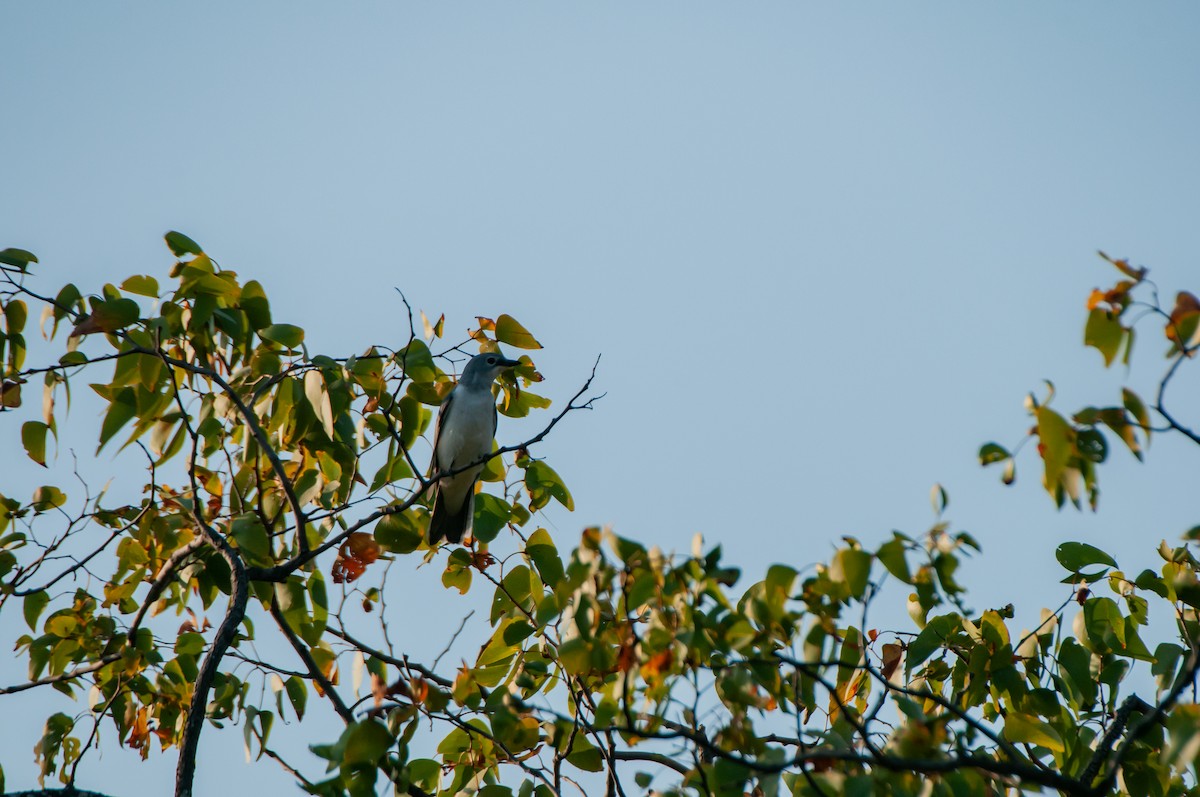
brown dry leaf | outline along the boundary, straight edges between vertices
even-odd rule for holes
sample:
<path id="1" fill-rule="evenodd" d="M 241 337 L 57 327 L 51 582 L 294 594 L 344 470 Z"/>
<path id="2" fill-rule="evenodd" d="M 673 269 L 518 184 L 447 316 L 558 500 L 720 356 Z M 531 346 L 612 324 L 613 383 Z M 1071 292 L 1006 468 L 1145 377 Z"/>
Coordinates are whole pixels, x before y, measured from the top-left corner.
<path id="1" fill-rule="evenodd" d="M 635 647 L 631 644 L 623 643 L 619 649 L 617 663 L 617 668 L 619 672 L 626 672 L 630 670 L 636 661 Z"/>
<path id="2" fill-rule="evenodd" d="M 890 681 L 892 677 L 899 665 L 903 654 L 903 646 L 898 643 L 885 643 L 882 648 L 882 660 L 883 664 L 881 672 L 884 679 Z"/>
<path id="3" fill-rule="evenodd" d="M 4 381 L 0 387 L 0 406 L 7 408 L 17 408 L 21 406 L 21 394 L 19 381 Z"/>
<path id="4" fill-rule="evenodd" d="M 197 630 L 198 619 L 195 613 L 191 608 L 187 608 L 186 611 L 189 616 L 189 619 L 185 620 L 178 629 L 177 634 L 182 634 L 186 632 Z"/>
<path id="5" fill-rule="evenodd" d="M 388 694 L 388 687 L 386 681 L 376 673 L 371 673 L 371 689 L 376 709 L 380 708 L 384 700 Z"/>
<path id="6" fill-rule="evenodd" d="M 142 706 L 137 712 L 130 728 L 126 743 L 128 747 L 139 750 L 144 761 L 149 755 L 149 742 L 148 707 Z"/>

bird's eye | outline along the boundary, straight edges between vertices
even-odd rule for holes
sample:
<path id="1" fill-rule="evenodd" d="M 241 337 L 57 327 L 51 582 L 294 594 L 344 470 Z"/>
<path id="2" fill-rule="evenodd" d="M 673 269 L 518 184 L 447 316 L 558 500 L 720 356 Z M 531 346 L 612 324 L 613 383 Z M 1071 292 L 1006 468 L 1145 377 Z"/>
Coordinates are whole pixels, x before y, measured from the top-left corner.
<path id="1" fill-rule="evenodd" d="M 495 365 L 496 363 L 496 358 L 494 357 L 489 356 L 486 361 L 489 365 Z"/>

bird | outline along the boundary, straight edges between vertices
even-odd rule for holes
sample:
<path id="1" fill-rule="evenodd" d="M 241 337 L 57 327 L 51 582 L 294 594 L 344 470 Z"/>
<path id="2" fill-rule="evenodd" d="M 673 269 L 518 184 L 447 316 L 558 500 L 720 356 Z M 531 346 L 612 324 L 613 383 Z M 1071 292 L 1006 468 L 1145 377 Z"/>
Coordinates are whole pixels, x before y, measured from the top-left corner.
<path id="1" fill-rule="evenodd" d="M 430 475 L 452 471 L 478 461 L 491 452 L 497 425 L 497 409 L 491 386 L 503 370 L 518 365 L 520 361 L 508 359 L 498 352 L 483 352 L 468 361 L 456 385 L 440 408 L 434 434 Z M 460 472 L 440 477 L 437 481 L 434 503 L 429 525 L 429 540 L 431 547 L 443 539 L 456 545 L 472 527 L 475 499 L 475 484 L 483 467 L 481 463 Z"/>

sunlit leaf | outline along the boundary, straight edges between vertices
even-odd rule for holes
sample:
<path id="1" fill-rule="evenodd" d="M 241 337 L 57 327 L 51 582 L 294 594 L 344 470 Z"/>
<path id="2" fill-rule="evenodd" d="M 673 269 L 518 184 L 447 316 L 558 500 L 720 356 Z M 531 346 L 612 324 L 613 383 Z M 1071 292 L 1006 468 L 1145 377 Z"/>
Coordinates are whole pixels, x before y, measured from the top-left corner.
<path id="1" fill-rule="evenodd" d="M 495 321 L 495 333 L 497 341 L 523 349 L 538 349 L 542 348 L 541 344 L 519 323 L 513 318 L 506 314 L 500 314 Z"/>
<path id="2" fill-rule="evenodd" d="M 153 277 L 145 275 L 136 275 L 128 278 L 120 284 L 121 289 L 128 292 L 149 297 L 157 297 L 159 292 L 158 284 L 157 280 Z"/>
<path id="3" fill-rule="evenodd" d="M 1012 742 L 1038 745 L 1057 752 L 1065 752 L 1065 746 L 1060 735 L 1047 723 L 1033 716 L 1010 711 L 1006 717 L 1004 728 L 1004 736 Z"/>

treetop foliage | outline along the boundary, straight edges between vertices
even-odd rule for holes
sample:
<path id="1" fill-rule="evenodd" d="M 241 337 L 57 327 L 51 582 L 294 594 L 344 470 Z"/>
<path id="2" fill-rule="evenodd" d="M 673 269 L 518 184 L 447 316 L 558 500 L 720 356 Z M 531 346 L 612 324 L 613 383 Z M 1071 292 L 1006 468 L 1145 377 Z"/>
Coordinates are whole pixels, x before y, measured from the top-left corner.
<path id="1" fill-rule="evenodd" d="M 0 611 L 20 612 L 27 630 L 14 643 L 28 666 L 26 681 L 0 686 L 0 696 L 47 686 L 65 695 L 32 751 L 44 784 L 86 782 L 85 760 L 103 739 L 141 752 L 178 751 L 177 795 L 190 795 L 203 729 L 239 725 L 249 754 L 274 761 L 303 790 L 318 795 L 555 795 L 564 793 L 744 795 L 987 795 L 1045 791 L 1071 795 L 1197 795 L 1200 712 L 1192 692 L 1200 665 L 1200 564 L 1187 543 L 1159 545 L 1161 567 L 1128 574 L 1101 546 L 1069 541 L 1055 553 L 1065 573 L 1062 603 L 1020 629 L 1010 607 L 973 610 L 957 570 L 981 546 L 945 518 L 948 494 L 935 486 L 931 528 L 878 541 L 843 538 L 828 560 L 808 569 L 780 562 L 749 582 L 723 559 L 720 545 L 676 557 L 600 528 L 587 528 L 568 554 L 536 520 L 550 501 L 574 508 L 566 482 L 535 450 L 569 413 L 594 406 L 593 374 L 560 407 L 529 389 L 544 381 L 529 353 L 495 388 L 500 413 L 547 419 L 528 440 L 495 448 L 484 464 L 471 544 L 431 546 L 427 539 L 431 485 L 419 448 L 460 364 L 475 351 L 542 348 L 512 316 L 479 317 L 462 342 L 444 342 L 445 321 L 409 311 L 405 343 L 335 358 L 308 352 L 303 328 L 276 320 L 262 285 L 223 268 L 187 236 L 171 231 L 165 241 L 176 259 L 166 281 L 140 274 L 87 295 L 70 283 L 53 293 L 36 287 L 33 253 L 1 250 L 0 423 L 17 423 L 29 468 L 47 467 L 60 445 L 58 423 L 82 377 L 102 404 L 96 451 L 128 449 L 141 458 L 140 484 L 116 495 L 48 483 L 28 497 L 0 495 Z M 1196 353 L 1200 303 L 1187 291 L 1163 308 L 1145 269 L 1107 258 L 1122 279 L 1088 298 L 1085 340 L 1109 366 L 1133 357 L 1135 328 L 1159 327 L 1167 342 L 1167 365 L 1152 401 L 1124 388 L 1116 404 L 1063 413 L 1052 407 L 1054 390 L 1026 399 L 1032 426 L 1016 445 L 984 444 L 978 457 L 1011 484 L 1025 446 L 1055 504 L 1098 507 L 1098 474 L 1114 440 L 1141 460 L 1153 434 L 1200 441 L 1164 404 L 1170 382 Z M 458 668 L 419 660 L 386 630 L 387 573 L 403 559 L 437 564 L 446 589 L 486 596 L 489 634 Z M 310 757 L 286 757 L 270 745 L 276 721 L 303 721 L 317 710 L 338 717 L 340 734 L 314 723 Z M 908 612 L 904 627 L 884 630 L 869 618 L 895 592 Z M 370 684 L 367 698 L 341 683 L 347 666 Z M 26 365 L 31 315 L 45 341 Z"/>

